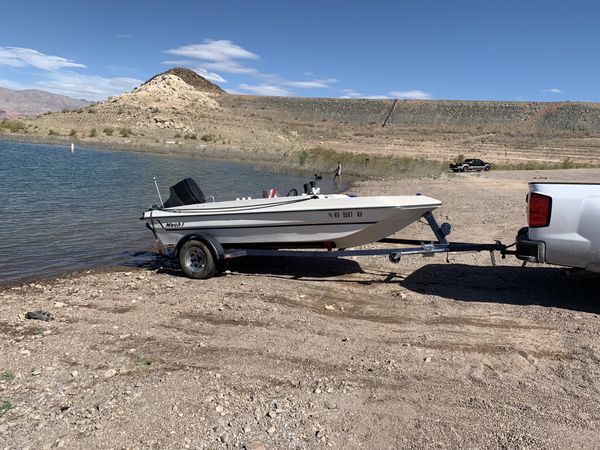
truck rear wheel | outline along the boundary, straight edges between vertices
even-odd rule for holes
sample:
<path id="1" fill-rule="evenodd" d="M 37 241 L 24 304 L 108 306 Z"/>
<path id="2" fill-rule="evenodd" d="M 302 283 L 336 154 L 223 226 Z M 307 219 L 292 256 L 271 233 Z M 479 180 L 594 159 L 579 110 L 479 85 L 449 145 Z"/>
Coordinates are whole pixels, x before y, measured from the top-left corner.
<path id="1" fill-rule="evenodd" d="M 197 240 L 189 240 L 182 245 L 179 254 L 179 260 L 181 268 L 188 278 L 198 279 L 208 279 L 215 275 L 217 270 L 214 257 L 208 247 L 203 243 Z"/>

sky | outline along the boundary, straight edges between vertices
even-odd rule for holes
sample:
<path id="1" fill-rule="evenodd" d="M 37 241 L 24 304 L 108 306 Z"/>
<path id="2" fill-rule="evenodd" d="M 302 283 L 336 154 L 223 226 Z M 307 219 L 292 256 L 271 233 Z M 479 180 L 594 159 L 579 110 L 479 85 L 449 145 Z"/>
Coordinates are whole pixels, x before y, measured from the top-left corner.
<path id="1" fill-rule="evenodd" d="M 600 101 L 600 2 L 575 0 L 465 1 L 458 0 L 384 1 L 321 0 L 285 1 L 154 1 L 21 0 L 3 3 L 0 18 L 0 86 L 15 89 L 41 89 L 78 98 L 98 100 L 121 93 L 176 65 L 191 68 L 231 93 L 313 97 L 536 101 Z"/>

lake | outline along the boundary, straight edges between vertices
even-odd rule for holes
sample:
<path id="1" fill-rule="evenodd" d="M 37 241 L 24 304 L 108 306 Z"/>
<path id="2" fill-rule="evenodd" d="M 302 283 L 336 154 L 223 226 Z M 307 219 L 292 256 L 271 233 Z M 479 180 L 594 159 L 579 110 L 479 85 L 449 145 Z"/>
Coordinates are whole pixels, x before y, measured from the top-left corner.
<path id="1" fill-rule="evenodd" d="M 73 153 L 68 147 L 14 142 L 0 140 L 0 282 L 40 277 L 45 278 L 73 271 L 116 265 L 140 265 L 152 257 L 150 251 L 154 243 L 152 235 L 139 218 L 151 205 L 160 203 L 153 182 L 156 176 L 164 201 L 169 196 L 169 187 L 184 178 L 193 177 L 208 197 L 212 195 L 216 201 L 234 199 L 238 197 L 261 197 L 263 189 L 276 188 L 282 196 L 294 187 L 301 193 L 303 184 L 309 180 L 309 176 L 267 172 L 249 165 L 187 157 L 112 151 L 76 147 Z M 328 177 L 318 183 L 323 192 L 334 192 L 333 182 Z"/>

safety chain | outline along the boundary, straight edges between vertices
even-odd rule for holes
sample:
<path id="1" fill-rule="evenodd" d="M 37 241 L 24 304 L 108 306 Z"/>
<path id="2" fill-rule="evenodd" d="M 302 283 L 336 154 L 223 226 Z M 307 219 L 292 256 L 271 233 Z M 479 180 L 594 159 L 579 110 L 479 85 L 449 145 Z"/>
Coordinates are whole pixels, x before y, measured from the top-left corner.
<path id="1" fill-rule="evenodd" d="M 495 252 L 492 250 L 490 250 L 490 253 L 491 263 L 493 267 L 496 267 L 496 261 Z"/>

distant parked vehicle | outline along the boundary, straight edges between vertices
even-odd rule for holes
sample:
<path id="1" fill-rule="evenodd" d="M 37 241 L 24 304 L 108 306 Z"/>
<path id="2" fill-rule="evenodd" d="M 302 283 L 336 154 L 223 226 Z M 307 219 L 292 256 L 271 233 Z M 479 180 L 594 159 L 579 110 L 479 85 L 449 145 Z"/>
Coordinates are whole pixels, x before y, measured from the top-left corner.
<path id="1" fill-rule="evenodd" d="M 479 159 L 466 159 L 461 163 L 450 163 L 450 169 L 454 172 L 482 171 L 489 171 L 491 168 L 491 164 L 483 161 Z"/>

